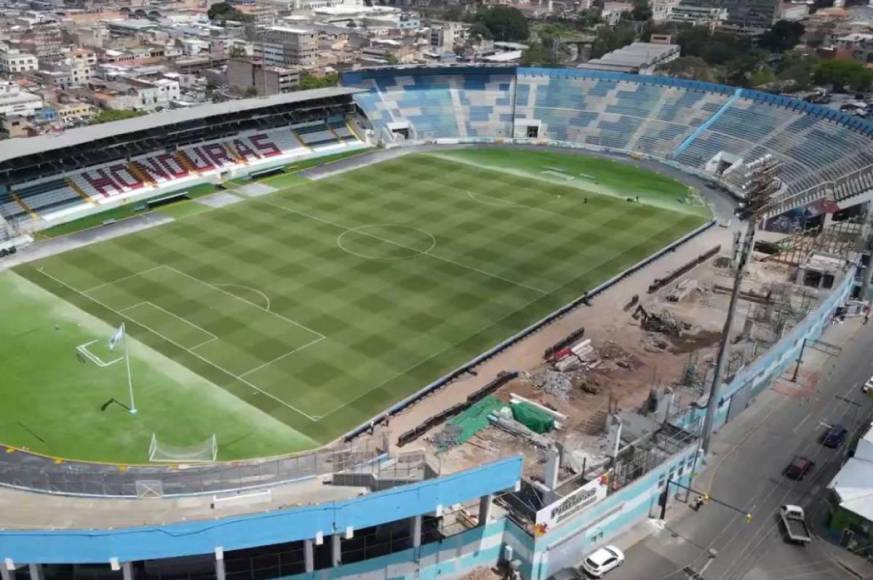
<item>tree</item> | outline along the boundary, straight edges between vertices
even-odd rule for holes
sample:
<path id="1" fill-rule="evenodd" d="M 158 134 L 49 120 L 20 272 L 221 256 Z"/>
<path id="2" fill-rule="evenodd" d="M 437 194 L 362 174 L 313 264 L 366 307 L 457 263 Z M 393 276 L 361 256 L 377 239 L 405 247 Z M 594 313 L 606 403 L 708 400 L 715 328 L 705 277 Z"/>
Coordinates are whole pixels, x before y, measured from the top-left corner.
<path id="1" fill-rule="evenodd" d="M 742 56 L 751 50 L 749 40 L 718 32 L 713 33 L 704 27 L 689 27 L 680 31 L 677 37 L 677 42 L 680 46 L 684 56 L 698 56 L 711 65 L 723 65 Z"/>
<path id="2" fill-rule="evenodd" d="M 603 26 L 598 29 L 595 40 L 592 44 L 592 58 L 598 58 L 607 53 L 630 44 L 635 40 L 635 30 L 632 23 L 622 22 L 614 27 Z"/>
<path id="3" fill-rule="evenodd" d="M 207 15 L 210 21 L 216 21 L 223 22 L 228 20 L 246 22 L 252 21 L 254 20 L 253 16 L 242 13 L 233 6 L 225 2 L 220 2 L 212 5 L 208 10 Z"/>
<path id="4" fill-rule="evenodd" d="M 255 97 L 259 94 L 256 87 L 252 86 L 248 87 L 247 87 L 245 91 L 243 96 L 248 98 Z"/>
<path id="5" fill-rule="evenodd" d="M 811 54 L 807 55 L 796 51 L 788 51 L 784 55 L 776 70 L 776 76 L 783 90 L 808 90 L 813 85 L 813 76 L 820 61 L 816 56 Z"/>
<path id="6" fill-rule="evenodd" d="M 593 27 L 601 22 L 601 12 L 599 8 L 593 7 L 590 9 L 584 10 L 578 13 L 577 18 L 579 25 L 584 29 Z"/>
<path id="7" fill-rule="evenodd" d="M 708 82 L 714 82 L 717 80 L 712 67 L 701 58 L 697 56 L 684 56 L 659 66 L 657 70 L 673 77 L 683 78 Z"/>
<path id="8" fill-rule="evenodd" d="M 338 83 L 338 75 L 335 73 L 328 74 L 323 77 L 319 77 L 305 72 L 300 77 L 298 90 L 304 90 L 336 86 Z"/>
<path id="9" fill-rule="evenodd" d="M 527 20 L 523 13 L 516 8 L 499 5 L 478 10 L 474 22 L 481 22 L 491 33 L 493 38 L 498 41 L 525 41 L 529 35 L 529 29 Z"/>
<path id="10" fill-rule="evenodd" d="M 816 84 L 831 85 L 835 91 L 843 91 L 847 86 L 854 91 L 862 92 L 870 89 L 873 84 L 873 71 L 866 69 L 862 63 L 853 59 L 835 59 L 821 62 L 815 70 L 814 77 Z"/>
<path id="11" fill-rule="evenodd" d="M 464 6 L 459 4 L 457 5 L 452 5 L 447 7 L 443 14 L 443 18 L 446 20 L 459 22 L 464 20 L 466 15 Z"/>
<path id="12" fill-rule="evenodd" d="M 805 31 L 804 25 L 798 22 L 780 20 L 762 35 L 759 41 L 759 46 L 772 52 L 782 53 L 795 47 L 799 42 Z"/>
<path id="13" fill-rule="evenodd" d="M 123 110 L 107 109 L 101 111 L 91 119 L 91 124 L 99 124 L 133 118 L 145 115 L 146 113 L 142 111 L 132 110 Z"/>
<path id="14" fill-rule="evenodd" d="M 470 28 L 468 32 L 468 38 L 472 39 L 481 40 L 481 39 L 490 40 L 494 38 L 490 30 L 484 23 L 480 22 L 475 22 Z"/>
<path id="15" fill-rule="evenodd" d="M 549 49 L 553 41 L 547 41 L 530 43 L 529 49 L 525 51 L 522 57 L 521 62 L 523 66 L 546 66 L 558 64 L 554 50 Z"/>
<path id="16" fill-rule="evenodd" d="M 648 21 L 652 16 L 652 12 L 648 0 L 633 0 L 632 4 L 633 8 L 630 14 L 632 20 L 637 21 Z"/>

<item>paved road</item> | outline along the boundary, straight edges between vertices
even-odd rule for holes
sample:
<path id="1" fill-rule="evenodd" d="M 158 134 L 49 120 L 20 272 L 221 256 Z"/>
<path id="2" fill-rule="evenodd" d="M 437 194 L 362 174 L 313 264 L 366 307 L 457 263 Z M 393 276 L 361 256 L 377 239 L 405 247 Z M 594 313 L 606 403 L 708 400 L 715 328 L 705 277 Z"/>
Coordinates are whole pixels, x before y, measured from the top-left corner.
<path id="1" fill-rule="evenodd" d="M 711 503 L 694 512 L 681 503 L 668 510 L 665 527 L 628 550 L 626 564 L 609 576 L 609 580 L 685 580 L 684 567 L 699 571 L 708 564 L 704 577 L 708 580 L 827 580 L 873 578 L 873 567 L 820 537 L 804 548 L 785 543 L 775 515 L 780 504 L 792 503 L 804 506 L 815 532 L 821 532 L 826 519 L 825 487 L 839 467 L 846 449 L 830 450 L 817 443 L 826 423 L 842 423 L 855 432 L 871 419 L 873 399 L 862 394 L 859 386 L 873 374 L 873 325 L 862 326 L 856 321 L 830 329 L 823 340 L 843 344 L 843 351 L 835 357 L 812 351 L 801 377 L 814 370 L 820 374 L 816 391 L 784 382 L 776 389 L 767 392 L 737 420 L 722 429 L 714 442 L 714 452 L 705 471 L 696 479 L 695 488 L 709 491 L 712 496 L 752 512 L 752 523 L 747 523 L 742 515 Z M 795 454 L 802 454 L 817 462 L 814 470 L 803 482 L 793 482 L 780 474 Z M 710 549 L 716 549 L 718 555 L 708 563 Z"/>

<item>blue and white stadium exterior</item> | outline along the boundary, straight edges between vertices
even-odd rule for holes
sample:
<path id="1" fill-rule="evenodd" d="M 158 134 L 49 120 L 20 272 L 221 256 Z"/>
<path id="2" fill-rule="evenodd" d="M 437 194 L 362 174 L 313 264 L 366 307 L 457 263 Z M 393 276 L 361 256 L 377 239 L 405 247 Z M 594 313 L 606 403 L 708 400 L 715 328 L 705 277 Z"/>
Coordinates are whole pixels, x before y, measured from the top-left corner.
<path id="1" fill-rule="evenodd" d="M 413 578 L 458 577 L 478 566 L 493 566 L 506 559 L 518 560 L 524 578 L 541 580 L 646 518 L 657 516 L 666 480 L 688 485 L 699 458 L 694 437 L 674 439 L 645 474 L 614 490 L 608 478 L 595 479 L 530 516 L 538 527 L 514 517 L 511 497 L 522 485 L 522 458 L 512 457 L 447 475 L 421 464 L 429 476 L 407 481 L 397 477 L 384 486 L 345 495 L 320 481 L 326 472 L 313 468 L 299 481 L 233 494 L 215 493 L 211 512 L 197 518 L 184 515 L 189 498 L 164 496 L 153 475 L 125 475 L 140 499 L 91 498 L 91 502 L 150 502 L 164 513 L 162 520 L 97 528 L 63 526 L 6 530 L 0 521 L 0 574 L 3 580 L 51 577 L 53 566 L 66 566 L 59 577 L 142 578 Z M 345 73 L 342 83 L 351 89 L 339 96 L 352 98 L 370 135 L 360 139 L 388 147 L 433 142 L 490 142 L 538 144 L 607 151 L 657 160 L 717 180 L 715 168 L 770 154 L 783 162 L 784 189 L 774 215 L 827 198 L 846 208 L 868 200 L 873 190 L 873 124 L 804 102 L 743 89 L 668 78 L 565 69 L 444 67 L 368 70 Z M 805 339 L 815 339 L 852 290 L 855 272 L 851 269 L 801 322 L 721 389 L 716 428 L 735 416 L 794 360 Z M 39 481 L 7 472 L 37 458 L 10 465 L 0 461 L 0 484 L 64 495 Z M 433 533 L 433 522 L 462 505 L 469 520 L 453 534 Z M 696 407 L 675 419 L 671 428 L 678 432 L 700 419 Z M 258 569 L 258 550 L 272 546 L 285 555 Z M 102 478 L 101 485 L 119 475 L 104 470 L 76 472 L 85 488 L 86 479 Z M 397 545 L 368 549 L 368 538 L 383 537 L 390 527 Z M 68 184 L 89 168 L 85 164 L 53 177 Z M 227 469 L 250 483 L 264 480 L 264 472 L 249 476 L 239 464 Z M 399 460 L 372 453 L 365 458 L 368 466 Z M 228 564 L 235 553 L 252 566 L 238 570 Z M 272 488 L 276 500 L 266 509 L 258 503 Z M 324 132 L 339 143 L 337 129 L 328 118 Z M 302 138 L 279 146 L 277 151 L 295 151 Z M 50 465 L 39 471 L 48 481 Z M 90 577 L 81 570 L 101 570 Z"/>

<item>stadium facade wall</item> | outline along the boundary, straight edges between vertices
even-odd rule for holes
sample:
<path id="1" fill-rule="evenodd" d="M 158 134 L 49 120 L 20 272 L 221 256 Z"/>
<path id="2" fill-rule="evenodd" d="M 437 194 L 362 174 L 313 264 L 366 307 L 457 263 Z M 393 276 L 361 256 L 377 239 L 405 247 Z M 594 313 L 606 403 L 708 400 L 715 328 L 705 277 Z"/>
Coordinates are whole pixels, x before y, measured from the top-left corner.
<path id="1" fill-rule="evenodd" d="M 212 554 L 217 547 L 232 550 L 313 539 L 322 534 L 346 533 L 347 528 L 361 529 L 437 511 L 442 508 L 514 488 L 521 478 L 522 457 L 511 457 L 468 470 L 348 500 L 280 510 L 274 512 L 224 518 L 220 520 L 198 520 L 165 525 L 122 529 L 78 530 L 0 531 L 0 562 L 9 557 L 13 562 L 46 564 L 93 563 L 108 563 L 113 557 L 123 562 L 208 554 Z"/>
<path id="2" fill-rule="evenodd" d="M 513 525 L 505 518 L 500 518 L 484 526 L 475 528 L 450 537 L 444 540 L 401 551 L 385 556 L 322 570 L 312 573 L 285 577 L 296 580 L 353 577 L 359 580 L 381 580 L 389 578 L 417 578 L 423 580 L 459 577 L 478 567 L 492 567 L 497 565 L 501 558 L 504 547 L 504 538 L 508 526 Z"/>

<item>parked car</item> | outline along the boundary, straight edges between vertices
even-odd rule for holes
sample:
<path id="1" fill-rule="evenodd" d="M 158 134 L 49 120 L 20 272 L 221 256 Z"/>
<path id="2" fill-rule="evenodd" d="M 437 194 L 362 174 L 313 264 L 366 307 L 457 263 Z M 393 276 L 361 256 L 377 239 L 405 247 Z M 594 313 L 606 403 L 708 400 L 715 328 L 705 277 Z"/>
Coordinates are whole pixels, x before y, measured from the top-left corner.
<path id="1" fill-rule="evenodd" d="M 605 574 L 621 565 L 624 561 L 625 557 L 622 551 L 616 547 L 611 545 L 600 548 L 591 554 L 583 561 L 582 568 L 589 576 L 596 578 L 600 578 Z"/>
<path id="2" fill-rule="evenodd" d="M 841 446 L 847 437 L 848 431 L 845 427 L 839 424 L 832 425 L 823 434 L 820 440 L 821 444 L 830 448 L 837 448 Z"/>
<path id="3" fill-rule="evenodd" d="M 869 394 L 873 393 L 873 377 L 872 377 L 863 385 L 862 386 L 862 392 L 866 394 Z"/>
<path id="4" fill-rule="evenodd" d="M 799 481 L 803 479 L 814 466 L 814 462 L 803 456 L 795 456 L 791 463 L 783 470 L 783 475 L 791 479 Z"/>

